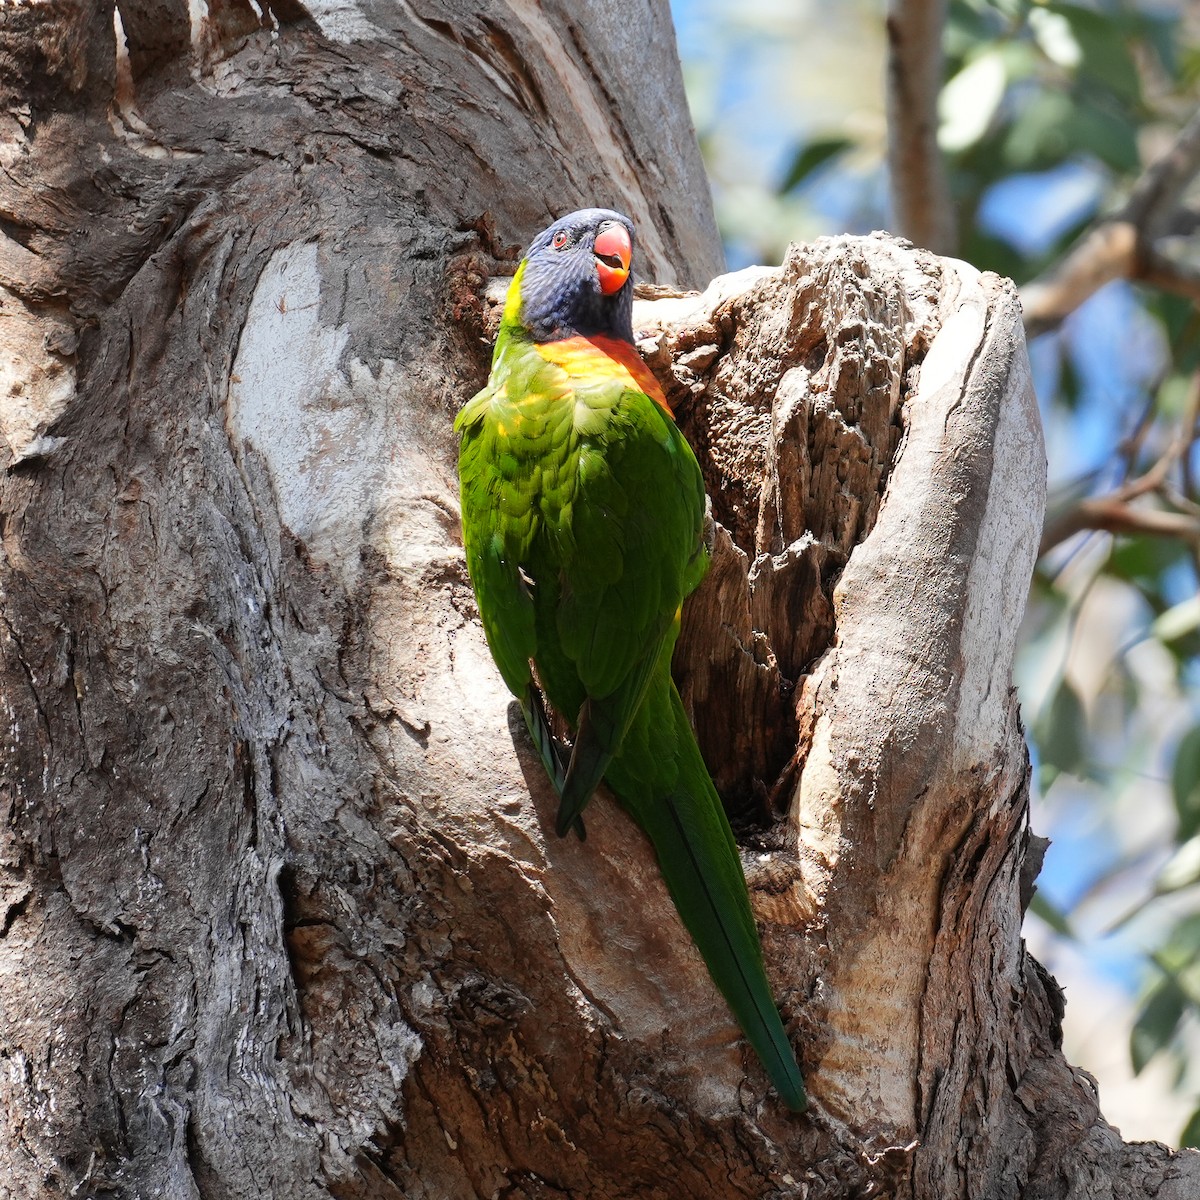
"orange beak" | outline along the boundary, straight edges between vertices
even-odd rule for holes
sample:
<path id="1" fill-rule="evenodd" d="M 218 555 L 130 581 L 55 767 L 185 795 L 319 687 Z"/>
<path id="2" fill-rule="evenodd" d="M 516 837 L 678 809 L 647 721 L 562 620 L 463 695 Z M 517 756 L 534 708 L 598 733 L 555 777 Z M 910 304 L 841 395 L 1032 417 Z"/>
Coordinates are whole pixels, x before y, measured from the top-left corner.
<path id="1" fill-rule="evenodd" d="M 629 277 L 632 249 L 630 237 L 623 225 L 611 223 L 601 227 L 595 239 L 593 252 L 595 257 L 600 290 L 605 295 L 611 295 L 619 291 Z"/>

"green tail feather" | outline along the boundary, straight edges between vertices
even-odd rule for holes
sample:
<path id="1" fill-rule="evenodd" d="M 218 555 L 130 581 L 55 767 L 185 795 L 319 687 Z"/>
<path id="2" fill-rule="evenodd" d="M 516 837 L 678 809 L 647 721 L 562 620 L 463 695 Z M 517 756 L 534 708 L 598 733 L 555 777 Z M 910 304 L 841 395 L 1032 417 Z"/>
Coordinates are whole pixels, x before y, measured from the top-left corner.
<path id="1" fill-rule="evenodd" d="M 670 711 L 663 725 L 675 727 L 677 786 L 667 789 L 652 786 L 647 796 L 644 780 L 662 776 L 661 766 L 643 760 L 648 751 L 664 757 L 670 749 L 652 738 L 644 742 L 637 733 L 653 733 L 650 729 L 634 731 L 608 774 L 609 783 L 651 839 L 672 898 L 710 972 L 785 1104 L 796 1113 L 806 1110 L 807 1102 L 802 1076 L 770 992 L 741 865 L 727 819 L 701 757 L 674 684 L 670 683 Z"/>
<path id="2" fill-rule="evenodd" d="M 756 933 L 750 942 L 739 921 L 727 911 L 735 897 L 720 894 L 721 886 L 713 886 L 710 863 L 706 869 L 703 850 L 690 835 L 684 812 L 692 797 L 669 795 L 662 799 L 664 814 L 673 827 L 664 839 L 663 830 L 647 831 L 654 842 L 669 891 L 710 972 L 788 1109 L 802 1113 L 808 1106 L 802 1077 L 766 980 Z"/>

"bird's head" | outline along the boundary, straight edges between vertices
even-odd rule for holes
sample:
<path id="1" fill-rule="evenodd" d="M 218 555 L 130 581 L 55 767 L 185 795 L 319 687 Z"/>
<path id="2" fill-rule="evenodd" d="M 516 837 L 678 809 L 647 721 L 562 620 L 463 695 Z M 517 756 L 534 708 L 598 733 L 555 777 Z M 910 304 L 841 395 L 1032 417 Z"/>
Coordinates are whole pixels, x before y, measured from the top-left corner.
<path id="1" fill-rule="evenodd" d="M 512 315 L 535 342 L 543 343 L 580 335 L 606 334 L 632 342 L 632 304 L 633 282 L 631 267 L 634 237 L 632 221 L 616 211 L 586 208 L 562 217 L 533 239 L 525 255 L 518 278 L 519 312 Z"/>

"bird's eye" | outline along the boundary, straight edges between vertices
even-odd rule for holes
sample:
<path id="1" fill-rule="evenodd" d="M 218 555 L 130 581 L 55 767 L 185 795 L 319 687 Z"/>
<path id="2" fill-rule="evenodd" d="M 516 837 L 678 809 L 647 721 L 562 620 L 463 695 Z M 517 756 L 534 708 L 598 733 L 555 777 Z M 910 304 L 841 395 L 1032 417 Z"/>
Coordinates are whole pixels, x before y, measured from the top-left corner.
<path id="1" fill-rule="evenodd" d="M 557 249 L 563 248 L 567 243 L 568 238 L 566 232 L 562 231 L 558 231 L 554 236 L 552 243 L 553 247 Z"/>

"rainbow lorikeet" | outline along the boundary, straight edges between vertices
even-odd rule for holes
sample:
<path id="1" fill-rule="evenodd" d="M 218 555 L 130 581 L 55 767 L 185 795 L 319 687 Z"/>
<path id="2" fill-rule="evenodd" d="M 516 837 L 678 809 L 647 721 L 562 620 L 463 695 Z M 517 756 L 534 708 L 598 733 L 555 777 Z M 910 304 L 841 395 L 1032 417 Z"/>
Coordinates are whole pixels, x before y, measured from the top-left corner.
<path id="1" fill-rule="evenodd" d="M 653 377 L 635 351 L 631 329 L 633 224 L 618 212 L 589 208 L 561 218 L 534 239 L 509 288 L 488 383 L 458 414 L 462 516 L 467 561 L 488 643 L 505 683 L 520 701 L 534 742 L 560 797 L 557 833 L 583 832 L 581 814 L 602 778 L 650 838 L 677 910 L 784 1102 L 796 1112 L 807 1107 L 803 1081 L 772 998 L 736 844 L 669 670 L 684 598 L 699 584 L 709 564 L 703 535 L 705 496 L 700 469 Z M 551 733 L 537 686 L 573 732 L 569 757 Z"/>

